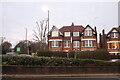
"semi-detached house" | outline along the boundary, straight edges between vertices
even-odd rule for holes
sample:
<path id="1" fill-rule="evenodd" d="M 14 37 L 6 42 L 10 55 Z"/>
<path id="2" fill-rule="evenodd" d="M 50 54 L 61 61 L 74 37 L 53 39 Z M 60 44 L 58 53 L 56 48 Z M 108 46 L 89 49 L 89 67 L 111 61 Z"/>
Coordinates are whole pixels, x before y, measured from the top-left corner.
<path id="1" fill-rule="evenodd" d="M 88 51 L 93 51 L 97 49 L 97 35 L 96 26 L 94 29 L 90 26 L 88 25 L 85 27 L 84 27 L 81 25 L 74 25 L 74 23 L 72 23 L 71 26 L 63 26 L 63 27 L 59 29 L 55 26 L 54 25 L 50 31 L 49 30 L 48 39 L 48 44 L 49 50 L 56 51 L 65 51 L 67 52 L 71 50 L 75 50 Z"/>

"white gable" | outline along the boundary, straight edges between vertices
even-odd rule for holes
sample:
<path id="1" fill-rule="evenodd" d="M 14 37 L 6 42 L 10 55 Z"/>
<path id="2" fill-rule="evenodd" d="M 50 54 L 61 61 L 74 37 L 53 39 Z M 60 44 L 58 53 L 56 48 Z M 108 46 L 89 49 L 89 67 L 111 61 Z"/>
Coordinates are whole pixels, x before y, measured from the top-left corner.
<path id="1" fill-rule="evenodd" d="M 58 36 L 59 32 L 61 36 L 62 35 L 63 35 L 59 30 L 57 27 L 53 26 L 51 30 L 49 31 L 52 32 L 52 36 L 55 37 L 53 36 Z M 50 34 L 49 33 L 49 35 L 50 35 Z"/>
<path id="2" fill-rule="evenodd" d="M 52 37 L 58 37 L 58 33 L 59 35 L 58 31 L 52 31 Z"/>
<path id="3" fill-rule="evenodd" d="M 113 29 L 112 32 L 119 32 L 117 30 Z"/>
<path id="4" fill-rule="evenodd" d="M 92 28 L 88 27 L 84 30 L 92 30 L 90 29 Z"/>

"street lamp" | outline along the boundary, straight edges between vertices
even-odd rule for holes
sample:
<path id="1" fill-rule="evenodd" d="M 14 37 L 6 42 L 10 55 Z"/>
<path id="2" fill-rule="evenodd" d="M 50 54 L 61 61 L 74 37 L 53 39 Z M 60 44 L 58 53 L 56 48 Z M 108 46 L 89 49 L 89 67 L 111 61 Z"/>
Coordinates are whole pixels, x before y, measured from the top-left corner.
<path id="1" fill-rule="evenodd" d="M 48 27 L 48 36 L 49 34 L 49 7 L 48 9 L 47 5 L 44 5 L 42 9 L 43 9 L 44 12 L 48 12 L 48 14 L 47 18 L 48 24 L 47 23 Z M 48 39 L 47 43 L 49 41 L 49 37 Z M 49 49 L 49 45 L 48 43 L 48 47 Z"/>
<path id="2" fill-rule="evenodd" d="M 48 25 L 48 34 L 49 32 L 49 9 L 47 5 L 44 5 L 42 8 L 44 12 L 48 12 L 48 19 L 47 17 Z"/>

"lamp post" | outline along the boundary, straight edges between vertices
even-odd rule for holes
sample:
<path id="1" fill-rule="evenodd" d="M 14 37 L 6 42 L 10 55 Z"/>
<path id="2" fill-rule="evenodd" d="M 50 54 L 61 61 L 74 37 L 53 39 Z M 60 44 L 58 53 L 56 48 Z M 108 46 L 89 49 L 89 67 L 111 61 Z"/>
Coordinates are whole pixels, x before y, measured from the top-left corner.
<path id="1" fill-rule="evenodd" d="M 49 34 L 49 10 L 47 6 L 45 5 L 42 7 L 43 11 L 47 12 L 46 11 L 48 12 L 47 19 L 48 31 L 48 36 Z M 49 37 L 47 41 L 48 42 L 48 50 L 49 48 L 49 44 L 48 40 L 49 42 Z"/>
<path id="2" fill-rule="evenodd" d="M 48 35 L 49 33 L 49 9 L 48 11 Z"/>
<path id="3" fill-rule="evenodd" d="M 48 36 L 49 34 L 49 9 L 48 11 Z M 47 43 L 48 41 L 48 51 L 49 49 L 49 37 Z"/>
<path id="4" fill-rule="evenodd" d="M 27 27 L 26 30 L 26 47 L 27 53 L 29 56 L 29 50 L 27 37 Z"/>

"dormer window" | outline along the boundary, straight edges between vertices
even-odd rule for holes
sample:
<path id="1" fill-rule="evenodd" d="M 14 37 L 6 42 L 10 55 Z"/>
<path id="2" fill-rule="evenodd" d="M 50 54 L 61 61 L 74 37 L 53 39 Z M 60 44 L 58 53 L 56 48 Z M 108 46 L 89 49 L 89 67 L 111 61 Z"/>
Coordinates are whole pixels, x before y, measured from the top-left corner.
<path id="1" fill-rule="evenodd" d="M 53 31 L 52 33 L 52 37 L 58 37 L 58 31 Z"/>
<path id="2" fill-rule="evenodd" d="M 79 36 L 79 32 L 73 32 L 73 36 Z"/>
<path id="3" fill-rule="evenodd" d="M 111 38 L 118 38 L 118 33 L 111 33 Z"/>
<path id="4" fill-rule="evenodd" d="M 92 30 L 85 30 L 85 36 L 92 36 Z"/>
<path id="5" fill-rule="evenodd" d="M 64 32 L 65 37 L 70 37 L 70 32 Z"/>

